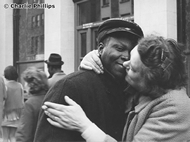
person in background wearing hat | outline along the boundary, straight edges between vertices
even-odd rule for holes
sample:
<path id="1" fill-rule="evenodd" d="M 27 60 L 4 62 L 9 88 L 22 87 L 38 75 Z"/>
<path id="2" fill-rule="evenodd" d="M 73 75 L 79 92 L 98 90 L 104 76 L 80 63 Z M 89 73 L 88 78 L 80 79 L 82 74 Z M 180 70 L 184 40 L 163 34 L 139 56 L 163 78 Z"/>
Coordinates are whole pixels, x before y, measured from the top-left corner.
<path id="1" fill-rule="evenodd" d="M 56 83 L 48 92 L 45 97 L 44 102 L 48 101 L 60 104 L 66 104 L 64 97 L 67 95 L 79 104 L 83 109 L 89 119 L 93 122 L 101 129 L 108 134 L 117 140 L 121 141 L 123 129 L 126 119 L 125 112 L 125 96 L 128 96 L 130 94 L 125 94 L 124 90 L 127 86 L 124 78 L 126 74 L 125 69 L 123 66 L 123 62 L 129 60 L 130 52 L 135 46 L 139 39 L 143 38 L 143 33 L 140 27 L 135 23 L 123 20 L 115 19 L 111 19 L 106 21 L 99 27 L 97 41 L 98 39 L 98 49 L 100 56 L 102 62 L 104 67 L 104 74 L 97 74 L 93 71 L 89 70 L 83 70 L 77 71 L 68 75 L 61 80 Z M 81 136 L 80 132 L 65 130 L 67 129 L 62 129 L 52 126 L 47 120 L 47 116 L 42 109 L 40 112 L 37 128 L 36 130 L 34 142 L 49 142 L 78 141 L 85 141 Z"/>
<path id="2" fill-rule="evenodd" d="M 33 142 L 35 132 L 37 124 L 38 118 L 39 113 L 43 99 L 49 88 L 48 85 L 48 79 L 45 73 L 41 70 L 34 67 L 28 67 L 23 73 L 23 78 L 26 82 L 29 88 L 30 97 L 25 102 L 21 117 L 20 124 L 17 130 L 16 137 L 16 141 L 19 142 Z"/>
<path id="3" fill-rule="evenodd" d="M 56 82 L 64 77 L 65 77 L 66 74 L 61 70 L 61 68 L 64 63 L 62 60 L 61 56 L 59 54 L 54 53 L 50 54 L 50 55 L 49 59 L 44 62 L 47 64 L 48 70 L 50 76 L 48 77 L 49 79 L 48 78 L 49 87 L 52 87 Z"/>

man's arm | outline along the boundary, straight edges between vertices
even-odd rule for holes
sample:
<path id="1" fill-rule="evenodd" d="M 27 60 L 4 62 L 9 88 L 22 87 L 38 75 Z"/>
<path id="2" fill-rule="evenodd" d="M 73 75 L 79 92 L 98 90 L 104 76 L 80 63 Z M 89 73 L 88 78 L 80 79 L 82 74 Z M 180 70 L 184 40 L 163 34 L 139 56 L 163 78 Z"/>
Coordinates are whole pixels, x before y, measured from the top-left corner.
<path id="1" fill-rule="evenodd" d="M 79 132 L 75 132 L 57 128 L 48 123 L 47 118 L 48 118 L 45 114 L 43 110 L 41 110 L 39 116 L 39 118 L 36 132 L 34 142 L 40 142 L 44 141 L 49 142 L 55 141 L 53 142 L 72 141 L 81 141 L 83 140 Z M 80 104 L 80 93 L 76 88 L 75 83 L 72 82 L 72 81 L 65 79 L 58 81 L 48 92 L 45 97 L 44 102 L 47 101 L 56 103 L 61 104 L 66 104 L 64 97 L 66 95 L 70 96 L 72 99 L 76 101 Z"/>

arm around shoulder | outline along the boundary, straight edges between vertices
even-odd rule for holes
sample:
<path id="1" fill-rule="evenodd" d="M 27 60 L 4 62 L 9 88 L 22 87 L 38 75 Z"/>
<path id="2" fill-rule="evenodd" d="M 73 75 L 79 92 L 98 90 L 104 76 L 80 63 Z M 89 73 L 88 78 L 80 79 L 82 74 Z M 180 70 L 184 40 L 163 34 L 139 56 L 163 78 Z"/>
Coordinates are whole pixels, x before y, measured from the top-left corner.
<path id="1" fill-rule="evenodd" d="M 82 133 L 82 137 L 87 141 L 85 142 L 95 142 L 93 141 L 100 142 L 118 142 L 110 136 L 106 134 L 99 128 L 93 123 Z"/>

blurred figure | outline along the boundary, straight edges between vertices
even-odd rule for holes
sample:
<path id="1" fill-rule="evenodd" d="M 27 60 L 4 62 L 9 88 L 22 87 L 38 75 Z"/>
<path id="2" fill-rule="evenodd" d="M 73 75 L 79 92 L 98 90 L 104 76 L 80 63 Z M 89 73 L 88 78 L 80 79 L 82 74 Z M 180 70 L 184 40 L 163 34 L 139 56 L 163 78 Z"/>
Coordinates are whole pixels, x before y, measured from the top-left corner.
<path id="1" fill-rule="evenodd" d="M 23 107 L 23 88 L 21 84 L 17 82 L 18 76 L 18 74 L 15 68 L 16 67 L 11 66 L 7 66 L 4 71 L 4 75 L 7 81 L 6 84 L 6 93 L 4 105 L 4 109 L 2 125 L 3 135 L 3 142 L 8 142 L 9 139 L 10 141 L 11 142 L 16 142 L 15 135 L 17 128 L 18 127 L 22 109 Z"/>
<path id="2" fill-rule="evenodd" d="M 26 102 L 25 101 L 24 109 L 22 113 L 21 119 L 21 123 L 16 134 L 17 142 L 33 142 L 34 135 L 36 128 L 38 118 L 39 110 L 40 110 L 42 101 L 45 95 L 48 90 L 48 80 L 46 75 L 42 70 L 34 68 L 35 67 L 30 67 L 24 71 L 23 76 L 24 81 L 28 84 L 30 96 Z"/>
<path id="3" fill-rule="evenodd" d="M 2 122 L 3 116 L 3 111 L 4 107 L 3 103 L 5 98 L 5 95 L 6 91 L 3 77 L 0 77 L 0 127 Z M 2 133 L 0 130 L 0 135 L 2 135 Z"/>
<path id="4" fill-rule="evenodd" d="M 49 87 L 52 87 L 56 82 L 64 77 L 65 77 L 66 74 L 61 70 L 61 68 L 64 63 L 62 60 L 61 56 L 59 55 L 60 54 L 52 53 L 49 58 L 49 59 L 44 62 L 47 63 L 48 70 L 49 74 L 48 81 L 49 83 Z"/>

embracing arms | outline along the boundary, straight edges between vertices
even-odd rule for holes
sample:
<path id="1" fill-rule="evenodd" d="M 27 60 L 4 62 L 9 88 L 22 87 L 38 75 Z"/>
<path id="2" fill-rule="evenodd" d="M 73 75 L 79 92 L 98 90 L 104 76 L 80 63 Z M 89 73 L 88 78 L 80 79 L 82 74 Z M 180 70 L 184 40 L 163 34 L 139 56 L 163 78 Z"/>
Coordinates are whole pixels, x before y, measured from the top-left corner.
<path id="1" fill-rule="evenodd" d="M 101 142 L 112 141 L 110 142 L 115 142 L 117 141 L 108 136 L 92 122 L 88 119 L 86 115 L 80 106 L 81 105 L 79 105 L 67 96 L 65 96 L 65 100 L 69 105 L 70 106 L 62 105 L 58 104 L 49 102 L 45 102 L 43 106 L 42 107 L 44 110 L 45 114 L 49 116 L 49 118 L 47 118 L 47 121 L 52 125 L 61 128 L 69 130 L 74 130 L 80 132 L 83 138 L 88 142 L 95 142 L 93 141 Z"/>

